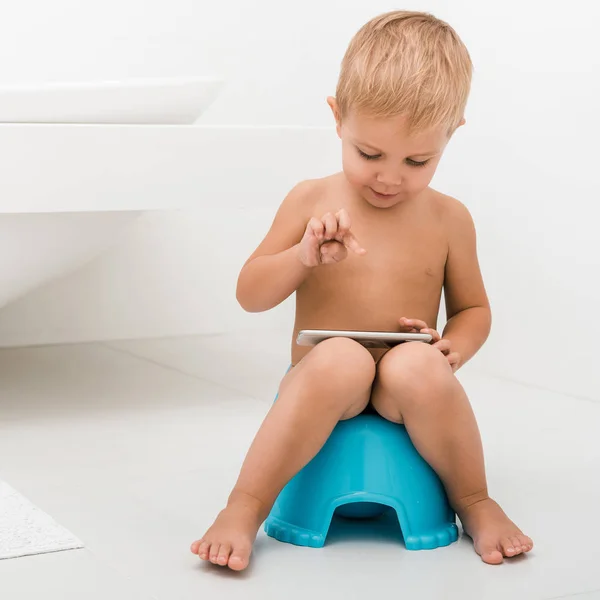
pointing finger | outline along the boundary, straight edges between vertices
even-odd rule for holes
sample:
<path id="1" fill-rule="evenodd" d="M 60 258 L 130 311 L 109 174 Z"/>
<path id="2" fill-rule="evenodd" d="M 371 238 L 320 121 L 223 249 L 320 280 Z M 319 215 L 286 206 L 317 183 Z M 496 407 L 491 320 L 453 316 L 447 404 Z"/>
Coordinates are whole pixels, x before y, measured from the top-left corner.
<path id="1" fill-rule="evenodd" d="M 347 232 L 344 236 L 343 241 L 344 246 L 358 255 L 362 255 L 366 254 L 366 250 L 363 248 L 355 237 L 351 232 Z"/>

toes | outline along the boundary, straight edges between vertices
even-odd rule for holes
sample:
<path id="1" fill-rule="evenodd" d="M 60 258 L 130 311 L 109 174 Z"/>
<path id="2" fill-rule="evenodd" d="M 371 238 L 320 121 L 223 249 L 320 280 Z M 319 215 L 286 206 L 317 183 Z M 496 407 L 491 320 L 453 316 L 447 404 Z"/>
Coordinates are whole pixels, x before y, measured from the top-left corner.
<path id="1" fill-rule="evenodd" d="M 513 557 L 518 553 L 516 549 L 514 544 L 511 539 L 507 537 L 508 538 L 503 538 L 500 542 L 500 546 L 504 555 L 508 557 Z"/>
<path id="2" fill-rule="evenodd" d="M 482 561 L 488 564 L 501 564 L 503 561 L 503 556 L 496 546 L 490 544 L 477 548 L 476 546 L 476 551 L 480 554 Z"/>
<path id="3" fill-rule="evenodd" d="M 197 553 L 200 559 L 204 560 L 208 560 L 209 557 L 210 545 L 207 541 L 201 541 L 199 544 Z"/>
<path id="4" fill-rule="evenodd" d="M 251 551 L 251 547 L 246 547 L 242 546 L 234 549 L 229 559 L 228 566 L 232 569 L 238 571 L 245 569 L 248 565 Z"/>
<path id="5" fill-rule="evenodd" d="M 518 539 L 519 537 L 520 544 L 523 550 L 523 552 L 529 552 L 533 547 L 533 541 L 527 536 L 523 534 L 519 534 Z"/>
<path id="6" fill-rule="evenodd" d="M 523 550 L 521 542 L 518 536 L 514 536 L 510 538 L 512 545 L 515 550 L 516 554 L 520 554 Z"/>
<path id="7" fill-rule="evenodd" d="M 488 551 L 481 554 L 481 558 L 485 563 L 494 565 L 503 563 L 503 557 L 501 552 L 497 549 L 493 549 Z"/>
<path id="8" fill-rule="evenodd" d="M 226 566 L 228 562 L 231 551 L 231 546 L 228 544 L 222 544 L 220 547 L 217 560 L 218 564 L 222 566 Z"/>
<path id="9" fill-rule="evenodd" d="M 248 566 L 248 559 L 237 555 L 232 555 L 229 561 L 228 565 L 231 569 L 236 571 L 240 571 L 244 569 Z"/>
<path id="10" fill-rule="evenodd" d="M 231 548 L 231 544 L 221 544 L 217 543 L 211 544 L 206 541 L 198 541 L 193 543 L 191 549 L 193 553 L 198 554 L 199 558 L 221 566 L 227 566 L 230 561 Z M 248 565 L 249 551 L 244 562 L 244 552 L 239 556 L 240 560 L 233 562 L 237 565 L 232 567 L 236 570 L 242 570 Z"/>

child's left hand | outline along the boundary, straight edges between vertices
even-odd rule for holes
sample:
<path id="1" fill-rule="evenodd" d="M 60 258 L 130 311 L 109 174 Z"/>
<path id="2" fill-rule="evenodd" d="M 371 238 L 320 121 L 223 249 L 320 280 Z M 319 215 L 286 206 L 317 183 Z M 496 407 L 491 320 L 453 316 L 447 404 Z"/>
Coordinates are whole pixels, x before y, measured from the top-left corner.
<path id="1" fill-rule="evenodd" d="M 417 319 L 411 319 L 403 317 L 399 320 L 400 326 L 400 331 L 404 333 L 424 333 L 432 336 L 431 345 L 441 351 L 446 357 L 453 372 L 457 371 L 460 361 L 460 353 L 451 351 L 451 342 L 447 339 L 442 339 L 437 331 L 428 327 L 424 321 Z"/>

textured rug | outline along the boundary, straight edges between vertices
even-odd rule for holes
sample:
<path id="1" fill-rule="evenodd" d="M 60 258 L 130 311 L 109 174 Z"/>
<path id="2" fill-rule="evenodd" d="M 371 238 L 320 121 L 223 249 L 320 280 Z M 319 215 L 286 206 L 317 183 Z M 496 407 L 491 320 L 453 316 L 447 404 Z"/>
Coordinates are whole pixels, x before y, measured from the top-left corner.
<path id="1" fill-rule="evenodd" d="M 6 559 L 24 556 L 82 548 L 82 544 L 77 538 L 6 483 L 0 480 L 0 559 Z"/>

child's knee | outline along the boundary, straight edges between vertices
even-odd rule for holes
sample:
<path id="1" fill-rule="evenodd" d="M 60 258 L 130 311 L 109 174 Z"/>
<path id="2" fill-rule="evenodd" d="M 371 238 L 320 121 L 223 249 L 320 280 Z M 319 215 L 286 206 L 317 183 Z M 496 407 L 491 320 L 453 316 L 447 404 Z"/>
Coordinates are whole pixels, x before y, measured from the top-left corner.
<path id="1" fill-rule="evenodd" d="M 381 386 L 394 396 L 403 397 L 409 396 L 417 400 L 424 396 L 432 398 L 443 396 L 445 390 L 453 384 L 454 376 L 446 358 L 439 350 L 428 345 L 414 342 L 397 348 L 391 351 L 381 360 L 378 370 L 378 380 Z"/>
<path id="2" fill-rule="evenodd" d="M 307 356 L 307 366 L 314 383 L 319 387 L 330 386 L 335 390 L 344 389 L 370 388 L 375 376 L 375 362 L 369 351 L 353 340 L 342 338 L 332 338 L 317 345 Z"/>

